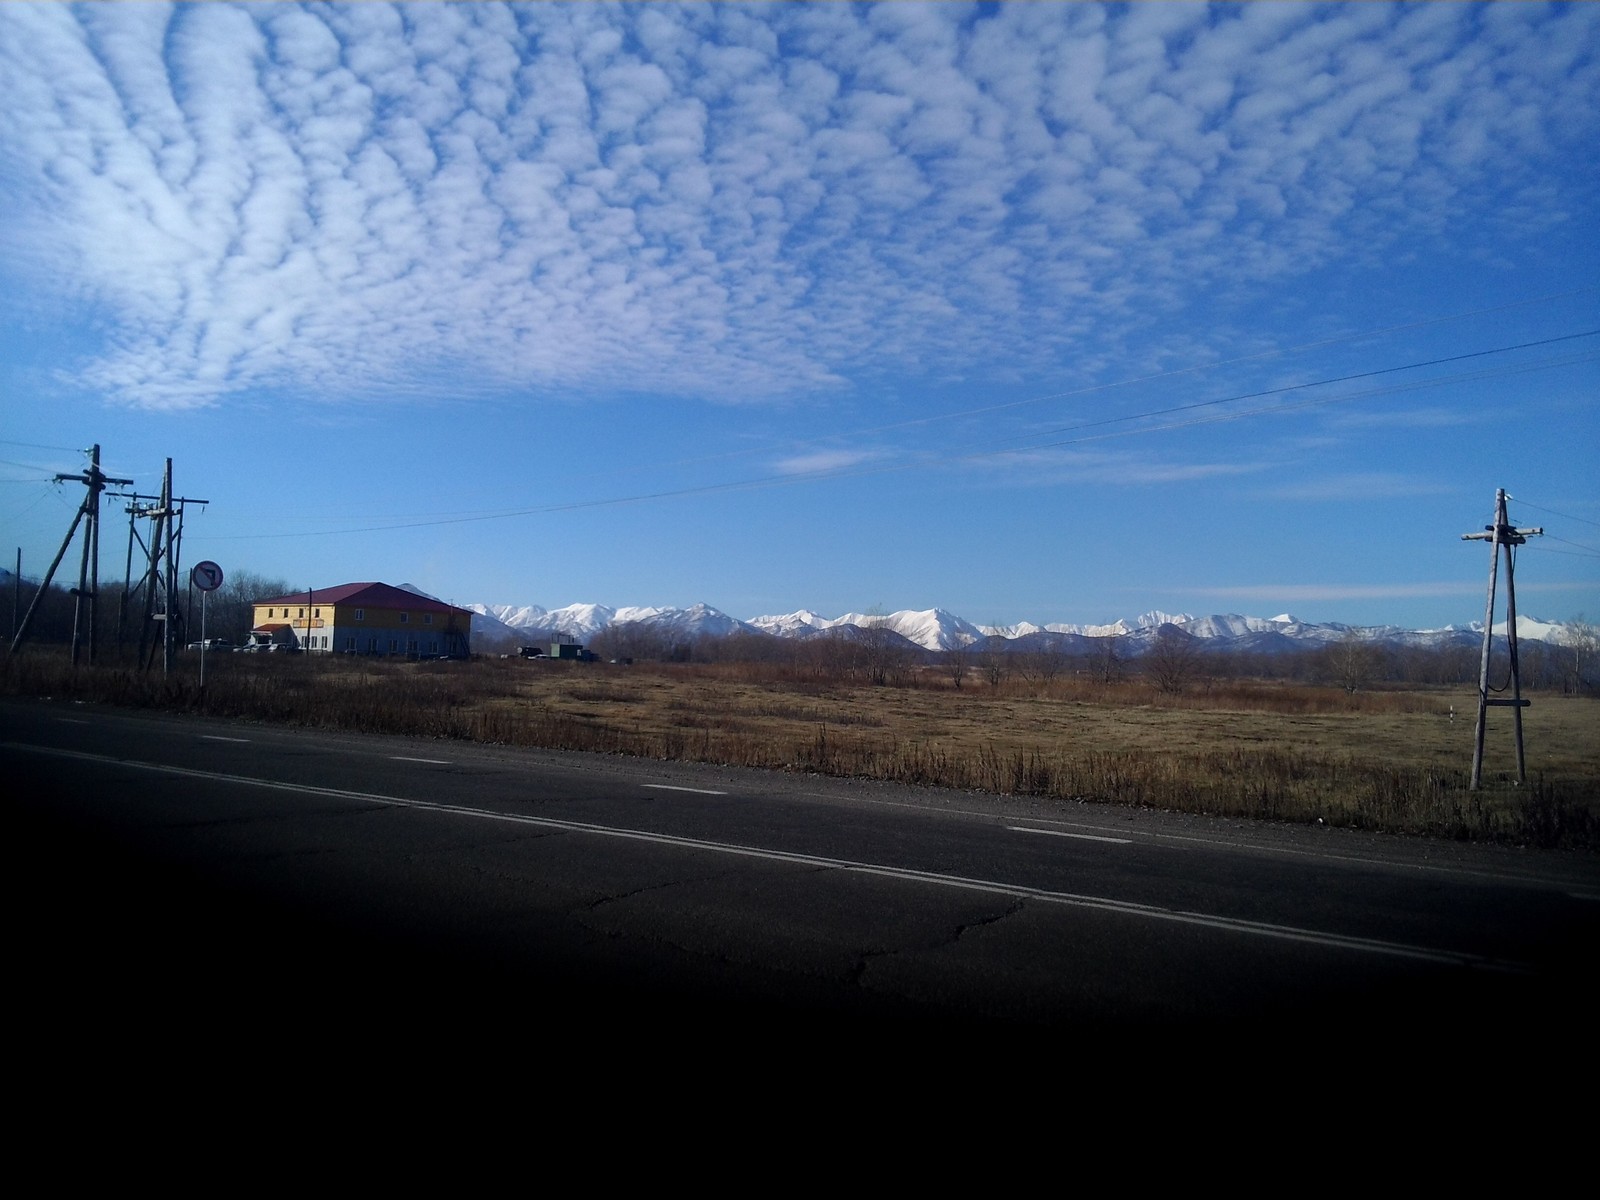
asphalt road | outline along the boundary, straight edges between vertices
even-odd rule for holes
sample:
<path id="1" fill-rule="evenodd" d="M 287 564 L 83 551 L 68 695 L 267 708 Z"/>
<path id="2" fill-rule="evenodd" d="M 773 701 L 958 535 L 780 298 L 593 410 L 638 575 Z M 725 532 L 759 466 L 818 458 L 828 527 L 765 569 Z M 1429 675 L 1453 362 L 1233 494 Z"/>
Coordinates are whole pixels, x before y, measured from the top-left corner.
<path id="1" fill-rule="evenodd" d="M 1600 939 L 1600 867 L 1593 857 L 1456 844 L 647 761 L 347 735 L 117 711 L 60 701 L 0 701 L 0 767 L 9 791 L 13 993 L 41 1037 L 91 1034 L 105 1046 L 258 1047 L 402 1037 L 437 1051 L 459 1042 L 548 1046 L 595 1038 L 723 1046 L 816 1042 L 1067 1036 L 1083 1048 L 1112 1039 L 1307 1034 L 1336 1039 L 1483 1043 L 1523 1028 L 1581 1021 L 1592 1001 L 1587 965 Z"/>

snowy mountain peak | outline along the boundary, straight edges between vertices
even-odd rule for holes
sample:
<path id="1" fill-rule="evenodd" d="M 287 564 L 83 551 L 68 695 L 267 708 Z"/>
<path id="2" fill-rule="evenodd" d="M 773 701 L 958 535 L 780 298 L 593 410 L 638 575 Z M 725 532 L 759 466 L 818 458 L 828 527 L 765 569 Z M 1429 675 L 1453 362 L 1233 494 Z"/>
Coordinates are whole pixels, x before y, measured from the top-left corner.
<path id="1" fill-rule="evenodd" d="M 723 637 L 736 633 L 763 634 L 785 638 L 810 638 L 838 629 L 842 633 L 885 627 L 930 652 L 951 650 L 991 637 L 1014 641 L 1046 635 L 1092 638 L 1131 637 L 1142 640 L 1163 625 L 1173 625 L 1199 640 L 1255 644 L 1333 643 L 1352 636 L 1413 644 L 1435 644 L 1481 637 L 1481 625 L 1449 626 L 1436 630 L 1407 630 L 1392 626 L 1354 627 L 1336 622 L 1306 623 L 1286 612 L 1267 619 L 1232 613 L 1199 617 L 1155 611 L 1101 625 L 1020 622 L 1015 624 L 978 626 L 943 609 L 903 610 L 892 613 L 847 613 L 831 619 L 805 608 L 789 614 L 759 616 L 743 622 L 709 605 L 699 602 L 686 608 L 576 604 L 550 610 L 538 606 L 468 605 L 481 618 L 474 621 L 474 632 L 494 637 L 508 637 L 529 632 L 560 633 L 586 643 L 611 626 L 635 625 L 667 635 L 674 641 L 702 636 Z M 1564 645 L 1571 636 L 1570 628 L 1560 623 L 1519 616 L 1518 637 Z M 1502 638 L 1506 631 L 1503 621 L 1493 631 Z"/>
<path id="2" fill-rule="evenodd" d="M 803 636 L 828 629 L 834 623 L 809 610 L 800 610 L 789 614 L 754 617 L 748 621 L 749 625 L 777 636 Z"/>
<path id="3" fill-rule="evenodd" d="M 1140 615 L 1131 622 L 1132 628 L 1156 628 L 1162 625 L 1173 625 L 1181 627 L 1197 619 L 1189 614 L 1170 614 L 1154 610 Z"/>

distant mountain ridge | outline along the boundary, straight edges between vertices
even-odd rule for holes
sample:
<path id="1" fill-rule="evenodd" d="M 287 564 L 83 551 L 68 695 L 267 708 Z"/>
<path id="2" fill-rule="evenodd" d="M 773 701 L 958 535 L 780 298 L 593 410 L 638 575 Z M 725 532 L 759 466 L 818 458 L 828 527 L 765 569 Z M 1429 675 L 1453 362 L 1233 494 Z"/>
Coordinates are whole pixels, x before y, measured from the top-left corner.
<path id="1" fill-rule="evenodd" d="M 981 626 L 941 609 L 905 610 L 884 614 L 849 613 L 829 619 L 809 610 L 740 620 L 704 603 L 685 608 L 574 604 L 552 610 L 537 606 L 467 604 L 463 606 L 475 613 L 474 634 L 530 637 L 559 634 L 586 642 L 608 627 L 635 623 L 676 637 L 727 636 L 735 633 L 804 639 L 880 624 L 914 645 L 930 651 L 945 651 L 1001 639 L 1007 642 L 1118 637 L 1144 643 L 1162 626 L 1171 626 L 1207 643 L 1265 650 L 1338 642 L 1353 636 L 1379 643 L 1432 646 L 1482 639 L 1480 622 L 1429 630 L 1412 630 L 1393 625 L 1373 626 L 1304 622 L 1287 613 L 1269 619 L 1230 613 L 1199 616 L 1152 611 L 1104 625 L 1024 622 L 1007 626 Z M 1518 615 L 1518 639 L 1564 644 L 1566 624 Z M 1495 634 L 1504 636 L 1504 622 L 1495 625 Z"/>

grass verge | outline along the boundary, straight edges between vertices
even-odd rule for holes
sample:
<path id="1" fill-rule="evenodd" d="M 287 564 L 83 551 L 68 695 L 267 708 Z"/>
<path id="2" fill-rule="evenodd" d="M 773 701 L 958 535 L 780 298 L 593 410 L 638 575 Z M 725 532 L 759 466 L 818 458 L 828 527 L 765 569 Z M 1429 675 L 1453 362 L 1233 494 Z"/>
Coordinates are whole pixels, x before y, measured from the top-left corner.
<path id="1" fill-rule="evenodd" d="M 62 651 L 34 648 L 0 662 L 0 692 L 48 696 L 341 730 L 608 753 L 846 776 L 1078 802 L 1142 806 L 1197 813 L 1590 850 L 1600 847 L 1600 700 L 1541 694 L 1525 715 L 1529 779 L 1515 785 L 1510 712 L 1491 710 L 1484 788 L 1469 789 L 1475 694 L 1411 689 L 1348 695 L 1339 689 L 1239 681 L 1170 698 L 1129 682 L 1100 685 L 1076 677 L 1033 686 L 888 688 L 713 665 L 616 666 L 511 660 L 435 663 L 320 657 L 212 656 L 204 690 L 192 655 L 169 677 L 118 664 L 73 668 Z"/>

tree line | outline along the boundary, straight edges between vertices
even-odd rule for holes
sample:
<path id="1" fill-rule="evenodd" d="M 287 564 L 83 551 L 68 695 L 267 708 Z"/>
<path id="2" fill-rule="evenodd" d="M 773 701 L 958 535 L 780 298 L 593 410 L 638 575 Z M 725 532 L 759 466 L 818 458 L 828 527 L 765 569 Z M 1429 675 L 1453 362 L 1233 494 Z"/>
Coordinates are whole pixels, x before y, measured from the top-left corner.
<path id="1" fill-rule="evenodd" d="M 726 635 L 692 634 L 643 622 L 616 623 L 597 633 L 587 647 L 602 661 L 761 664 L 797 678 L 840 680 L 890 688 L 936 684 L 957 689 L 1022 683 L 1042 686 L 1069 675 L 1106 684 L 1138 679 L 1163 693 L 1177 694 L 1212 681 L 1259 679 L 1339 686 L 1351 692 L 1382 685 L 1467 686 L 1477 683 L 1481 650 L 1478 641 L 1420 647 L 1369 639 L 1353 633 L 1337 642 L 1274 654 L 1213 645 L 1169 625 L 1157 631 L 1148 647 L 1136 654 L 1126 637 L 1075 638 L 1042 634 L 1015 641 L 995 637 L 941 651 L 926 650 L 893 631 L 885 617 L 872 616 L 861 626 L 844 626 L 803 640 L 741 631 Z M 1520 679 L 1524 690 L 1595 694 L 1600 691 L 1600 627 L 1580 617 L 1568 623 L 1564 644 L 1525 640 L 1519 643 Z M 256 600 L 305 591 L 286 580 L 239 569 L 204 600 L 206 635 L 239 643 L 247 640 Z M 100 587 L 97 640 L 103 649 L 139 646 L 144 597 L 137 586 L 126 596 L 121 582 Z M 29 640 L 64 644 L 71 640 L 76 600 L 71 589 L 53 583 L 35 615 Z M 180 643 L 201 638 L 201 593 L 185 585 L 178 596 Z M 39 589 L 6 576 L 12 617 L 7 644 Z M 474 637 L 474 652 L 488 655 L 516 652 L 515 640 Z M 1505 643 L 1496 643 L 1490 684 L 1497 690 L 1508 681 Z M 556 637 L 554 630 L 520 633 L 525 644 Z"/>
<path id="2" fill-rule="evenodd" d="M 200 639 L 203 615 L 206 637 L 227 639 L 237 644 L 244 642 L 253 623 L 253 605 L 259 598 L 306 591 L 281 580 L 242 570 L 225 576 L 223 584 L 203 599 L 185 580 L 177 595 L 178 637 L 180 644 Z M 136 648 L 140 644 L 146 596 L 138 583 L 128 589 L 119 581 L 101 584 L 95 601 L 96 638 L 101 649 Z M 27 636 L 30 643 L 65 643 L 71 640 L 77 607 L 76 589 L 53 583 L 40 600 Z M 5 600 L 11 619 L 5 635 L 8 646 L 39 591 L 37 583 L 18 581 L 7 573 Z M 86 642 L 87 629 L 80 632 Z"/>
<path id="3" fill-rule="evenodd" d="M 1043 686 L 1068 675 L 1107 684 L 1137 679 L 1164 693 L 1177 694 L 1213 681 L 1256 679 L 1337 686 L 1351 693 L 1378 686 L 1472 686 L 1478 681 L 1482 645 L 1477 641 L 1428 646 L 1383 642 L 1353 634 L 1336 642 L 1274 653 L 1214 645 L 1166 626 L 1138 653 L 1126 638 L 1037 638 L 1017 643 L 995 637 L 943 651 L 926 650 L 881 624 L 837 629 L 801 640 L 738 631 L 726 636 L 690 635 L 638 622 L 607 627 L 592 638 L 588 646 L 601 660 L 765 664 L 799 677 L 847 680 L 875 686 L 917 686 L 931 682 L 958 689 L 1018 682 Z M 1519 674 L 1524 690 L 1600 693 L 1600 628 L 1579 620 L 1568 626 L 1569 641 L 1562 645 L 1526 640 L 1519 642 Z M 1503 688 L 1509 672 L 1504 641 L 1496 641 L 1489 686 Z"/>

